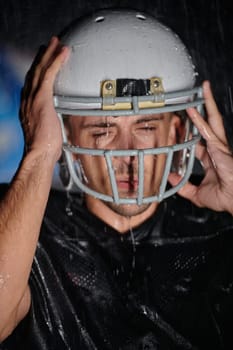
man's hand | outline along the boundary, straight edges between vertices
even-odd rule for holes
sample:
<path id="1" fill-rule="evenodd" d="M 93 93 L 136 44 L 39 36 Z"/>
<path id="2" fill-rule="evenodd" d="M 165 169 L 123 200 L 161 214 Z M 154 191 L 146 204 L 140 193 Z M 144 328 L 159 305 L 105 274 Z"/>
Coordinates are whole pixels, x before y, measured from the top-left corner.
<path id="1" fill-rule="evenodd" d="M 233 214 L 233 158 L 232 153 L 228 145 L 221 115 L 217 107 L 212 94 L 209 82 L 206 80 L 203 84 L 203 91 L 207 115 L 207 121 L 193 108 L 186 109 L 190 118 L 196 126 L 204 140 L 206 141 L 206 146 L 199 144 L 197 147 L 196 156 L 200 161 L 205 172 L 205 176 L 199 186 L 195 186 L 188 182 L 178 193 L 200 207 L 206 207 L 218 211 L 227 211 Z M 170 174 L 169 180 L 172 185 L 176 185 L 180 179 L 178 175 L 174 174 Z"/>
<path id="2" fill-rule="evenodd" d="M 26 150 L 27 152 L 32 150 L 35 151 L 48 153 L 52 157 L 51 160 L 57 161 L 60 156 L 61 152 L 62 141 L 60 124 L 53 104 L 53 87 L 56 76 L 62 65 L 66 60 L 70 50 L 66 47 L 62 47 L 57 37 L 53 37 L 50 42 L 47 48 L 40 51 L 33 63 L 27 75 L 22 93 L 20 114 L 21 122 L 24 131 Z"/>

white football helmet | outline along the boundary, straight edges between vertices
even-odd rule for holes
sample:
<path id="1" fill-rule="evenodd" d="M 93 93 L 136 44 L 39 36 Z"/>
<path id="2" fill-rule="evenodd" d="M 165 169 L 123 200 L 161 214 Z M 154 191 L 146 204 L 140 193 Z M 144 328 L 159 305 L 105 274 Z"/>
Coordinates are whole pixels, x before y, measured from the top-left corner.
<path id="1" fill-rule="evenodd" d="M 192 171 L 194 160 L 195 145 L 200 140 L 200 136 L 188 117 L 185 117 L 186 132 L 181 142 L 179 139 L 175 145 L 157 148 L 141 149 L 119 149 L 115 150 L 82 148 L 71 143 L 67 136 L 64 121 L 64 116 L 123 116 L 127 119 L 134 115 L 143 115 L 185 111 L 186 107 L 196 106 L 200 112 L 203 103 L 201 87 L 194 87 L 196 73 L 191 58 L 183 44 L 176 34 L 152 17 L 146 14 L 132 10 L 104 10 L 82 20 L 61 40 L 72 49 L 68 62 L 63 66 L 56 79 L 54 90 L 54 103 L 60 119 L 62 128 L 64 157 L 70 176 L 68 180 L 62 175 L 65 185 L 69 190 L 74 182 L 81 190 L 102 200 L 122 204 L 139 204 L 160 201 L 178 191 L 188 179 Z M 101 193 L 89 187 L 79 167 L 75 165 L 74 154 L 85 154 L 105 158 L 112 188 L 112 195 Z M 118 191 L 112 158 L 125 156 L 138 157 L 138 192 L 136 198 L 121 198 Z M 166 154 L 166 162 L 163 176 L 159 190 L 151 196 L 145 196 L 143 188 L 144 180 L 144 156 L 149 155 L 158 155 L 162 153 Z M 171 188 L 167 184 L 168 176 L 171 171 L 176 171 L 183 176 L 178 185 Z"/>

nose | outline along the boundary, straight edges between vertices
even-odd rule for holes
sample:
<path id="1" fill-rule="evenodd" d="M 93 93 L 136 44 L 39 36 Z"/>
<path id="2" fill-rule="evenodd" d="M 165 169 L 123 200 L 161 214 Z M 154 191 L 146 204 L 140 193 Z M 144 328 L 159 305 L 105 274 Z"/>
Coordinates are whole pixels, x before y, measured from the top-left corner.
<path id="1" fill-rule="evenodd" d="M 123 150 L 130 150 L 135 148 L 135 147 L 132 136 L 126 127 L 121 133 L 118 138 L 117 142 L 117 146 L 116 149 Z M 122 161 L 126 164 L 132 164 L 133 160 L 134 162 L 135 156 L 133 155 L 126 155 L 120 157 Z"/>

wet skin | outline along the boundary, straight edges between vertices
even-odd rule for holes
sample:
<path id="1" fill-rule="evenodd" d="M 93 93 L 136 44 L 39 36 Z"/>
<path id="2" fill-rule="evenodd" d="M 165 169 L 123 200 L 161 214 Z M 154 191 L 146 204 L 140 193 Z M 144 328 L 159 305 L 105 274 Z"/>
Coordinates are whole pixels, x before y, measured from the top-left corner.
<path id="1" fill-rule="evenodd" d="M 89 148 L 113 150 L 146 149 L 170 145 L 175 143 L 176 133 L 179 123 L 179 117 L 167 113 L 167 114 L 150 115 L 127 117 L 123 116 L 117 117 L 78 117 L 72 116 L 68 118 L 68 122 L 69 138 L 72 144 L 80 147 Z M 125 156 L 123 157 L 112 157 L 112 162 L 115 173 L 120 198 L 135 198 L 138 193 L 138 156 Z M 81 165 L 84 179 L 90 188 L 97 191 L 112 196 L 112 190 L 105 159 L 99 156 L 79 155 L 77 157 Z M 157 203 L 140 205 L 134 204 L 129 205 L 125 204 L 118 205 L 110 202 L 103 202 L 99 199 L 86 195 L 87 206 L 91 202 L 91 211 L 103 219 L 102 213 L 92 208 L 110 209 L 113 215 L 128 217 L 137 217 L 142 214 L 148 216 L 152 214 L 157 207 Z M 160 185 L 166 159 L 165 154 L 155 156 L 151 155 L 144 156 L 144 196 L 150 196 L 157 193 Z"/>

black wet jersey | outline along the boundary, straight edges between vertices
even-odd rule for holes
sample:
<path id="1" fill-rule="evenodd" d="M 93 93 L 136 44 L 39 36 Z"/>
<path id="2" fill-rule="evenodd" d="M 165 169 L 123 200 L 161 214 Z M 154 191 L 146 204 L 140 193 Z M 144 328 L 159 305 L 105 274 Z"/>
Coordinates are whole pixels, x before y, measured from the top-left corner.
<path id="1" fill-rule="evenodd" d="M 51 193 L 42 227 L 30 278 L 32 301 L 30 312 L 7 340 L 0 345 L 0 350 L 77 350 L 96 349 L 100 350 L 201 349 L 233 349 L 232 338 L 233 316 L 233 221 L 231 216 L 196 208 L 178 197 L 174 197 L 161 203 L 155 215 L 139 226 L 122 235 L 91 214 L 76 195 L 53 191 Z"/>

